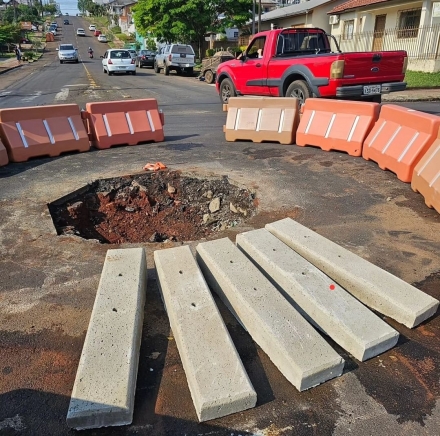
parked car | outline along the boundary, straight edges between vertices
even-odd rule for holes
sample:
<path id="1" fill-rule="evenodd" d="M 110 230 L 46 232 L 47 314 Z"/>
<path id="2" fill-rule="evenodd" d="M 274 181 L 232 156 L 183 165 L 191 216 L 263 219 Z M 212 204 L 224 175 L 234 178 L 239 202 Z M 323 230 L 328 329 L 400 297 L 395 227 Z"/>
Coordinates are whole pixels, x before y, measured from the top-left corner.
<path id="1" fill-rule="evenodd" d="M 105 35 L 102 34 L 98 36 L 98 41 L 101 42 L 105 43 L 107 42 L 107 38 L 106 35 Z"/>
<path id="2" fill-rule="evenodd" d="M 137 66 L 140 68 L 144 67 L 142 66 L 147 66 L 154 67 L 154 63 L 156 55 L 156 51 L 146 50 L 140 50 L 137 54 L 136 60 L 137 62 Z"/>
<path id="3" fill-rule="evenodd" d="M 58 57 L 61 65 L 65 62 L 73 62 L 78 63 L 78 53 L 76 48 L 71 44 L 62 44 L 56 49 L 58 52 Z"/>
<path id="4" fill-rule="evenodd" d="M 69 25 L 70 24 L 68 19 L 64 19 L 63 22 L 64 25 Z"/>
<path id="5" fill-rule="evenodd" d="M 52 21 L 54 22 L 51 22 L 50 26 L 55 26 L 57 29 L 58 25 L 56 21 Z"/>
<path id="6" fill-rule="evenodd" d="M 96 29 L 96 25 L 91 24 L 90 26 L 89 24 L 89 30 L 91 31 L 95 31 Z"/>
<path id="7" fill-rule="evenodd" d="M 94 32 L 94 36 L 96 37 L 102 34 L 103 33 L 99 30 L 95 30 Z"/>
<path id="8" fill-rule="evenodd" d="M 85 30 L 82 28 L 77 28 L 76 34 L 78 35 L 76 36 L 83 36 L 85 37 L 86 35 Z"/>
<path id="9" fill-rule="evenodd" d="M 20 44 L 32 44 L 32 41 L 27 38 L 21 38 L 20 40 Z"/>
<path id="10" fill-rule="evenodd" d="M 154 68 L 156 73 L 159 73 L 162 68 L 165 75 L 168 75 L 170 71 L 174 70 L 179 74 L 185 73 L 192 76 L 195 63 L 195 54 L 191 45 L 175 44 L 171 44 L 163 47 L 155 57 Z"/>
<path id="11" fill-rule="evenodd" d="M 115 73 L 131 73 L 132 75 L 136 75 L 136 68 L 135 59 L 131 55 L 129 51 L 125 49 L 108 49 L 102 58 L 103 72 L 108 74 L 109 76 Z"/>
<path id="12" fill-rule="evenodd" d="M 57 36 L 57 32 L 56 28 L 52 27 L 49 32 L 53 34 L 55 36 Z"/>
<path id="13" fill-rule="evenodd" d="M 319 97 L 380 102 L 382 94 L 406 89 L 404 78 L 407 65 L 407 51 L 390 51 L 342 53 L 337 46 L 337 52 L 332 52 L 329 39 L 324 30 L 317 28 L 286 28 L 262 32 L 255 35 L 240 59 L 236 59 L 220 64 L 217 70 L 216 87 L 223 104 L 227 103 L 230 97 L 238 95 L 252 95 L 290 97 L 297 97 L 302 104 L 307 98 L 314 96 Z"/>

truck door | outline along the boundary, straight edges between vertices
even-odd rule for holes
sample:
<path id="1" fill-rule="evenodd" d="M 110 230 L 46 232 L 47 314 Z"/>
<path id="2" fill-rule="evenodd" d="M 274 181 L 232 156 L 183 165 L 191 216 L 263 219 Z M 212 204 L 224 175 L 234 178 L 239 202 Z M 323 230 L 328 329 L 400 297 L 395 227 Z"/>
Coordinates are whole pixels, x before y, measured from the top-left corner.
<path id="1" fill-rule="evenodd" d="M 267 61 L 268 57 L 264 55 L 266 47 L 266 36 L 262 36 L 254 39 L 246 51 L 245 59 L 239 63 L 239 74 L 236 76 L 240 83 L 237 83 L 237 90 L 244 94 L 269 95 L 269 89 L 267 85 Z"/>

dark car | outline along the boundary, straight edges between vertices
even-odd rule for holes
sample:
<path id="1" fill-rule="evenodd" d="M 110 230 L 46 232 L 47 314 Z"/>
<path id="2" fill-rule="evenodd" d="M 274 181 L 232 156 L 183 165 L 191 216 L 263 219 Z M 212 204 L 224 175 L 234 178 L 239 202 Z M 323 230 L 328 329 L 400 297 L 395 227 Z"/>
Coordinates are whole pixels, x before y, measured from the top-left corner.
<path id="1" fill-rule="evenodd" d="M 64 25 L 69 25 L 69 20 L 68 19 L 64 19 L 63 22 Z"/>
<path id="2" fill-rule="evenodd" d="M 156 52 L 155 51 L 145 50 L 140 50 L 137 54 L 136 59 L 136 63 L 139 68 L 141 68 L 144 66 L 148 66 L 153 67 L 156 54 Z"/>

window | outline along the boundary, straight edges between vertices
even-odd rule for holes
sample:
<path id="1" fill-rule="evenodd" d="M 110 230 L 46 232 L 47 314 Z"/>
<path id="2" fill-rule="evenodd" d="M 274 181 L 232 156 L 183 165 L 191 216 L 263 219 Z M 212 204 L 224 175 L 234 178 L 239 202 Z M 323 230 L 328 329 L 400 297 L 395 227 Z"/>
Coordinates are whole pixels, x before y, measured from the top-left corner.
<path id="1" fill-rule="evenodd" d="M 344 21 L 343 40 L 349 40 L 353 39 L 354 27 L 354 20 L 346 20 L 348 21 Z"/>
<path id="2" fill-rule="evenodd" d="M 266 37 L 259 37 L 254 39 L 249 47 L 248 46 L 247 53 L 247 57 L 250 58 L 257 58 L 262 57 L 265 43 L 266 39 Z"/>
<path id="3" fill-rule="evenodd" d="M 238 31 L 234 31 L 234 36 L 232 37 L 237 38 L 238 38 L 239 34 L 239 32 Z"/>
<path id="4" fill-rule="evenodd" d="M 409 10 L 399 11 L 398 26 L 397 38 L 414 38 L 418 36 L 418 28 L 420 23 L 421 13 L 421 9 L 411 9 Z"/>
<path id="5" fill-rule="evenodd" d="M 320 32 L 297 29 L 298 30 L 287 31 L 289 30 L 284 31 L 278 36 L 276 56 L 296 56 L 306 54 L 326 53 L 330 51 L 323 33 Z"/>
<path id="6" fill-rule="evenodd" d="M 190 45 L 173 45 L 172 48 L 171 52 L 174 53 L 190 54 L 191 55 L 195 53 Z"/>

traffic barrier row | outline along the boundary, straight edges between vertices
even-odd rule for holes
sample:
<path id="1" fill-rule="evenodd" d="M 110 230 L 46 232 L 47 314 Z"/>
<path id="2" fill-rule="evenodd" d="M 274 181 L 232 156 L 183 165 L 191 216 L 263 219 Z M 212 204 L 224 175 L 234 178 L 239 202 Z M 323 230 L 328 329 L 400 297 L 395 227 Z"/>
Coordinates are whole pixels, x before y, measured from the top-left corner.
<path id="1" fill-rule="evenodd" d="M 85 111 L 81 111 L 78 105 L 72 104 L 6 109 L 0 109 L 0 138 L 7 152 L 0 145 L 0 166 L 12 162 L 25 162 L 31 158 L 47 156 L 54 157 L 67 152 L 84 152 L 89 150 L 91 145 L 99 149 L 105 149 L 120 145 L 135 145 L 146 142 L 160 142 L 164 140 L 164 115 L 159 109 L 156 99 L 129 100 L 129 102 L 117 101 L 98 103 L 88 103 Z"/>
<path id="2" fill-rule="evenodd" d="M 224 130 L 227 141 L 248 140 L 255 142 L 270 141 L 285 144 L 296 144 L 300 146 L 315 146 L 327 151 L 333 150 L 345 152 L 353 156 L 361 156 L 365 159 L 375 161 L 381 169 L 393 171 L 400 180 L 407 183 L 412 182 L 412 188 L 424 196 L 426 204 L 440 213 L 440 154 L 439 150 L 440 138 L 440 117 L 391 104 L 381 106 L 377 103 L 308 98 L 299 112 L 297 99 L 263 97 L 259 98 L 240 97 L 230 99 L 229 104 L 222 108 L 228 112 Z M 288 109 L 293 114 L 287 123 L 285 115 Z M 300 121 L 296 124 L 296 117 L 300 117 Z"/>

